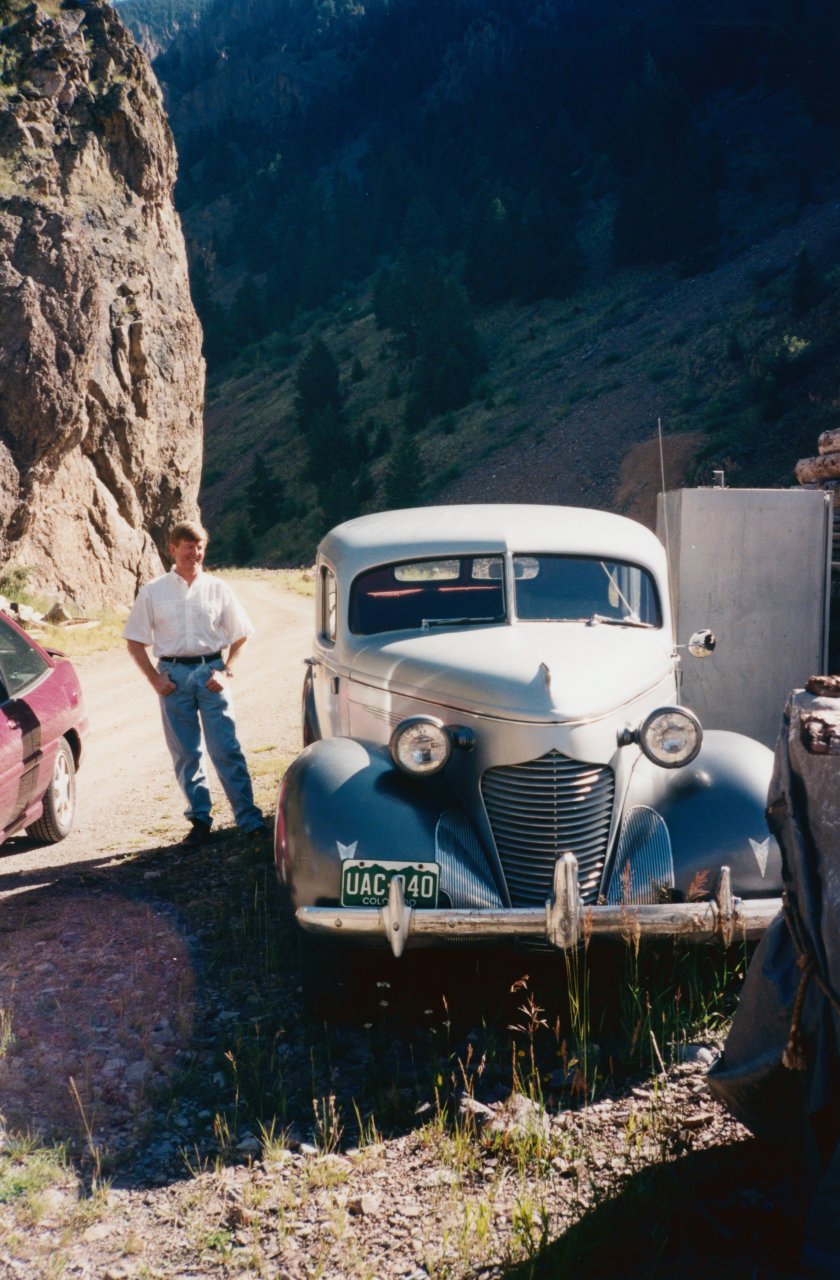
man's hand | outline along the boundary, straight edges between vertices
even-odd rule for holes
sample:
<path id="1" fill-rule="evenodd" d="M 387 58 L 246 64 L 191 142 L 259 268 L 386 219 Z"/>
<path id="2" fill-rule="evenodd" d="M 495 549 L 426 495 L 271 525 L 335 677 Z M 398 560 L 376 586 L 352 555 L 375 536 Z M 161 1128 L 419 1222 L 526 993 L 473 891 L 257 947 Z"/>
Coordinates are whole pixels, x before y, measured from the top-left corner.
<path id="1" fill-rule="evenodd" d="M 233 678 L 232 662 L 235 656 L 245 644 L 247 637 L 241 637 L 233 642 L 228 649 L 223 669 L 221 671 L 213 669 L 205 686 L 209 691 L 218 692 L 223 691 L 228 681 Z"/>
<path id="2" fill-rule="evenodd" d="M 147 653 L 145 644 L 128 639 L 127 644 L 128 651 L 131 657 L 148 681 L 159 695 L 166 696 L 174 691 L 176 687 L 166 672 L 158 672 L 151 662 Z"/>

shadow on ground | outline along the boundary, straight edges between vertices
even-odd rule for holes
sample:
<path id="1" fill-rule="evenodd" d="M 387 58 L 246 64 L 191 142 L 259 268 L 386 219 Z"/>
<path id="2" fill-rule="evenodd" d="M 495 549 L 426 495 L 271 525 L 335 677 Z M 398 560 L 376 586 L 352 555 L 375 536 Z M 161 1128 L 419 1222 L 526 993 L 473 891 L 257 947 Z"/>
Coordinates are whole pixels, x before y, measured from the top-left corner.
<path id="1" fill-rule="evenodd" d="M 340 1016 L 314 1020 L 300 980 L 297 927 L 276 882 L 268 844 L 256 846 L 233 831 L 221 831 L 203 847 L 157 846 L 124 858 L 87 862 L 79 873 L 48 884 L 49 868 L 4 877 L 0 852 L 0 890 L 6 890 L 0 929 L 0 1114 L 7 1130 L 63 1144 L 88 1178 L 107 1174 L 115 1185 L 160 1185 L 214 1161 L 252 1158 L 255 1135 L 270 1128 L 287 1130 L 292 1141 L 319 1140 L 313 1129 L 313 1098 L 337 1096 L 348 1118 L 344 1139 L 352 1141 L 353 1116 L 375 1114 L 378 1124 L 394 1132 L 415 1125 L 417 1108 L 434 1097 L 437 1078 L 445 1079 L 460 1036 L 505 1033 L 517 1003 L 509 988 L 527 969 L 521 958 L 415 954 L 397 961 L 377 951 L 329 969 Z"/>
<path id="2" fill-rule="evenodd" d="M 360 1137 L 355 1127 L 373 1116 L 380 1134 L 408 1133 L 477 1082 L 480 1061 L 482 1096 L 504 1098 L 528 1044 L 535 1044 L 541 1079 L 565 1075 L 569 983 L 582 983 L 556 956 L 465 951 L 407 953 L 399 962 L 378 951 L 350 961 L 328 956 L 339 1016 L 313 1021 L 300 978 L 297 926 L 277 886 L 269 850 L 224 830 L 203 848 L 155 847 L 117 862 L 86 863 L 81 874 L 44 887 L 40 875 L 5 900 L 0 931 L 0 1107 L 8 1129 L 36 1131 L 42 1138 L 64 1143 L 87 1181 L 106 1174 L 115 1186 L 150 1187 L 176 1181 L 216 1162 L 244 1163 L 258 1156 L 265 1133 L 284 1131 L 289 1143 L 352 1145 Z M 750 1258 L 788 1256 L 796 1238 L 798 1206 L 780 1194 L 780 1174 L 772 1157 L 753 1141 L 694 1154 L 637 1175 L 511 1277 L 530 1280 L 574 1274 L 578 1277 L 752 1276 Z M 586 990 L 593 1009 L 616 1015 L 617 963 L 613 954 Z M 334 1099 L 342 1133 L 320 1134 L 312 1099 Z M 593 1015 L 593 1033 L 605 1043 L 606 1032 Z"/>
<path id="3" fill-rule="evenodd" d="M 754 1139 L 729 1147 L 718 1147 L 691 1154 L 673 1163 L 648 1168 L 630 1179 L 618 1194 L 589 1213 L 535 1257 L 506 1271 L 507 1280 L 556 1280 L 569 1275 L 581 1280 L 710 1280 L 746 1280 L 797 1275 L 797 1259 L 803 1231 L 804 1209 L 801 1190 L 792 1173 L 786 1172 L 780 1154 Z"/>

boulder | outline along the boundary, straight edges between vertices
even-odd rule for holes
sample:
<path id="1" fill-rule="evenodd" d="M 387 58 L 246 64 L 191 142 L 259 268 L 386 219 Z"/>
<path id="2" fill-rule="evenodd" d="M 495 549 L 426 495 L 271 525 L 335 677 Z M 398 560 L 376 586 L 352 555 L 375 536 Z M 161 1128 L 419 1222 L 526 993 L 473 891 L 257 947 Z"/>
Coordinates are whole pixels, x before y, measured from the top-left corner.
<path id="1" fill-rule="evenodd" d="M 5 177 L 0 192 L 0 560 L 26 566 L 31 589 L 55 596 L 69 595 L 84 607 L 131 603 L 141 582 L 160 572 L 168 525 L 179 519 L 196 517 L 201 457 L 204 371 L 200 328 L 191 301 L 182 231 L 171 199 L 177 163 L 158 85 L 145 58 L 112 9 L 96 0 L 57 10 L 11 1 L 11 17 L 4 29 L 4 95 L 0 97 L 0 163 Z"/>

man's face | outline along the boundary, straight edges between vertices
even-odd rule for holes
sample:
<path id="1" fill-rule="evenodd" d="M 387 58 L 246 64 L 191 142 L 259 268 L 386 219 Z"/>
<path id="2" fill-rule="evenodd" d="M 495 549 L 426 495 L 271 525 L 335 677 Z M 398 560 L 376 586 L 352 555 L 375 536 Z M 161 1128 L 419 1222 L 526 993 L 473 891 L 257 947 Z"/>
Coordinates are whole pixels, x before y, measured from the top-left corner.
<path id="1" fill-rule="evenodd" d="M 183 539 L 176 544 L 171 544 L 169 549 L 176 571 L 183 576 L 191 577 L 204 560 L 205 543 L 200 540 Z"/>

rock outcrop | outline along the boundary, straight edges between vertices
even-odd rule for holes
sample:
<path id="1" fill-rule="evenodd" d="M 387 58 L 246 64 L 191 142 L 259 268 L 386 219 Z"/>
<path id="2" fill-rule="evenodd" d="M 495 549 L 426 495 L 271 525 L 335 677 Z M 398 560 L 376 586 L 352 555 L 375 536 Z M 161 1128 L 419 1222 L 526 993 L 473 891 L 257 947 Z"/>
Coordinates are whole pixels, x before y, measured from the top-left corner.
<path id="1" fill-rule="evenodd" d="M 0 0 L 0 151 L 0 562 L 28 567 L 32 584 L 90 606 L 131 601 L 139 583 L 160 571 L 166 528 L 176 519 L 196 516 L 201 457 L 204 372 L 200 328 L 190 299 L 184 244 L 172 197 L 177 160 L 158 85 L 143 55 L 111 8 L 95 0 L 57 6 Z"/>

